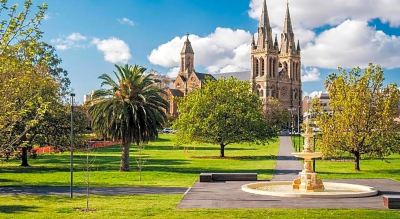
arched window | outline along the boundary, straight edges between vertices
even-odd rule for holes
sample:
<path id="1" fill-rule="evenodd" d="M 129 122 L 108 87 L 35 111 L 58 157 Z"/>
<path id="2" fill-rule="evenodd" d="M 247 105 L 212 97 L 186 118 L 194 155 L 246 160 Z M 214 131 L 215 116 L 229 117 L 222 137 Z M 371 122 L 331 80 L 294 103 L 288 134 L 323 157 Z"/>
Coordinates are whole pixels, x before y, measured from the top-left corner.
<path id="1" fill-rule="evenodd" d="M 276 65 L 276 59 L 275 57 L 272 61 L 272 77 L 275 78 L 276 76 L 276 71 L 275 73 Z"/>
<path id="2" fill-rule="evenodd" d="M 255 69 L 254 67 L 255 76 L 258 77 L 259 75 L 259 63 L 258 59 L 255 59 Z"/>
<path id="3" fill-rule="evenodd" d="M 263 58 L 260 58 L 260 66 L 261 64 L 260 76 L 264 76 L 265 68 L 265 62 Z"/>
<path id="4" fill-rule="evenodd" d="M 258 96 L 263 97 L 264 97 L 264 92 L 261 86 L 259 85 L 257 85 L 256 88 L 256 92 Z"/>

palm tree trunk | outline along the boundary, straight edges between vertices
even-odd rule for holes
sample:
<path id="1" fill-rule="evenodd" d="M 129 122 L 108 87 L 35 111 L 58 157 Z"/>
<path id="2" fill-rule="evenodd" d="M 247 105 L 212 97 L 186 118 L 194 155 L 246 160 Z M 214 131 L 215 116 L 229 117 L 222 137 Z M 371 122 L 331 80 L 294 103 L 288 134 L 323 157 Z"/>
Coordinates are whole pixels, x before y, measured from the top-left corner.
<path id="1" fill-rule="evenodd" d="M 122 151 L 120 167 L 120 171 L 124 171 L 122 172 L 128 171 L 130 170 L 129 157 L 129 155 L 130 143 L 124 142 L 122 144 Z"/>

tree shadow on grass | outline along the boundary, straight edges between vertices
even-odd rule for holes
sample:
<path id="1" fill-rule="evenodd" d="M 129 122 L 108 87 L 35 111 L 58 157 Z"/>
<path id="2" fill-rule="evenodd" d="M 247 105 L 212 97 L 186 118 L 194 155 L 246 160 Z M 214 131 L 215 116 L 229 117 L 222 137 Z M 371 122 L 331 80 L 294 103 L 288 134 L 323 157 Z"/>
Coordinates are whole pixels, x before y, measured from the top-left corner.
<path id="1" fill-rule="evenodd" d="M 226 156 L 223 158 L 222 158 L 219 156 L 191 156 L 191 158 L 198 159 L 208 159 L 225 160 L 233 160 L 248 161 L 252 161 L 269 160 L 276 160 L 276 156 L 272 155 L 270 156 Z"/>
<path id="2" fill-rule="evenodd" d="M 0 213 L 12 214 L 16 213 L 31 212 L 37 212 L 37 211 L 33 209 L 35 209 L 37 208 L 32 206 L 18 205 L 0 205 Z"/>

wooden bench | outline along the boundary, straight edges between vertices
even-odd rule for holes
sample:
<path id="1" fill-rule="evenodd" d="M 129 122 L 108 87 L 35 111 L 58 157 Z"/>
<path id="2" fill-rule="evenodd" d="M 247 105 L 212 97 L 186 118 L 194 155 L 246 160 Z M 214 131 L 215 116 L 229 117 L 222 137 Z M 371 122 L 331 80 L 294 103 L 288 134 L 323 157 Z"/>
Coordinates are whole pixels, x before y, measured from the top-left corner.
<path id="1" fill-rule="evenodd" d="M 200 182 L 212 182 L 231 181 L 257 181 L 257 173 L 201 173 L 200 176 Z"/>
<path id="2" fill-rule="evenodd" d="M 384 195 L 383 197 L 384 205 L 386 208 L 391 209 L 400 209 L 400 195 Z"/>

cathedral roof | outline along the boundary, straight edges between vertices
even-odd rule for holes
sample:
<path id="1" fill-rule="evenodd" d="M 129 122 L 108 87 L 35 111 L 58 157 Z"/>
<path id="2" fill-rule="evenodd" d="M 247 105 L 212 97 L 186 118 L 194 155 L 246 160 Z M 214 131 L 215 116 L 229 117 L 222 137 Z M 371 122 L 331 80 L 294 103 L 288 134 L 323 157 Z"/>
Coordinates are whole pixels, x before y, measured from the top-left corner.
<path id="1" fill-rule="evenodd" d="M 211 79 L 215 79 L 215 78 L 212 74 L 202 73 L 195 72 L 195 73 L 199 80 L 203 81 L 207 79 L 207 77 L 210 77 Z"/>
<path id="2" fill-rule="evenodd" d="M 240 72 L 235 72 L 221 73 L 213 74 L 214 78 L 218 79 L 225 78 L 230 78 L 232 77 L 242 81 L 249 81 L 251 78 L 251 71 L 242 71 Z"/>
<path id="3" fill-rule="evenodd" d="M 169 89 L 169 93 L 170 92 L 172 96 L 177 97 L 183 97 L 184 95 L 182 91 L 175 89 Z"/>

